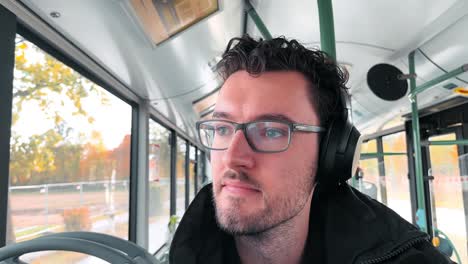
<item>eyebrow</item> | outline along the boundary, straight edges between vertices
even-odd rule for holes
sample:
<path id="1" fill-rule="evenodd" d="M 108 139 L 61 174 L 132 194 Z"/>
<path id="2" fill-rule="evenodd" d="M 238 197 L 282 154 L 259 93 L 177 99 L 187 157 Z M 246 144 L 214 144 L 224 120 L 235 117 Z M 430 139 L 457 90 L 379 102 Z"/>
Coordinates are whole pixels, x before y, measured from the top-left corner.
<path id="1" fill-rule="evenodd" d="M 270 113 L 268 114 L 262 114 L 255 117 L 250 121 L 266 120 L 277 121 L 281 121 L 291 123 L 298 123 L 291 118 L 283 114 L 275 113 Z M 220 118 L 224 119 L 233 120 L 232 115 L 228 113 L 224 112 L 218 112 L 218 111 L 213 113 L 212 117 L 215 118 Z"/>

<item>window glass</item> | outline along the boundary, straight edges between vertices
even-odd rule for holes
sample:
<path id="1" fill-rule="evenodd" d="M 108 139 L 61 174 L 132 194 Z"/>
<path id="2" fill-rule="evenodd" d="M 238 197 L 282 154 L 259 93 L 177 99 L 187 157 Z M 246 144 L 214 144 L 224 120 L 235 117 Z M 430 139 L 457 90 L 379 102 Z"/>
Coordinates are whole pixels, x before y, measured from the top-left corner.
<path id="1" fill-rule="evenodd" d="M 403 155 L 388 155 L 384 156 L 386 186 L 387 196 L 387 206 L 392 209 L 408 221 L 412 223 L 410 192 L 408 174 L 408 164 L 406 150 L 406 141 L 405 132 L 401 132 L 389 135 L 382 138 L 383 146 L 383 151 L 386 153 L 393 153 L 395 154 L 400 153 Z"/>
<path id="2" fill-rule="evenodd" d="M 168 232 L 167 226 L 169 222 L 170 212 L 170 174 L 171 148 L 170 144 L 171 132 L 167 129 L 156 122 L 150 119 L 149 124 L 149 204 L 149 245 L 148 249 L 150 252 L 154 252 L 160 248 L 166 241 L 167 230 Z"/>
<path id="3" fill-rule="evenodd" d="M 360 159 L 358 169 L 361 178 L 358 180 L 356 185 L 357 189 L 375 199 L 381 201 L 379 179 L 379 164 L 377 158 L 369 158 L 365 159 Z M 377 147 L 376 140 L 371 140 L 362 144 L 361 149 L 361 154 L 366 153 L 366 154 L 373 153 L 377 153 Z"/>
<path id="4" fill-rule="evenodd" d="M 374 140 L 370 140 L 366 142 L 362 143 L 361 150 L 362 153 L 376 153 L 377 151 L 377 144 L 375 138 Z"/>
<path id="5" fill-rule="evenodd" d="M 182 217 L 185 210 L 185 168 L 186 146 L 186 141 L 178 136 L 177 141 L 177 157 L 176 180 L 176 216 Z"/>
<path id="6" fill-rule="evenodd" d="M 464 192 L 467 187 L 465 170 L 467 162 L 466 154 L 459 156 L 457 145 L 429 145 L 430 159 L 430 169 L 429 174 L 433 176 L 432 187 L 432 194 L 434 229 L 441 237 L 449 239 L 454 245 L 461 259 L 462 263 L 468 263 L 468 244 L 466 228 L 466 222 L 467 216 L 465 212 L 466 201 L 464 197 Z M 456 140 L 455 133 L 429 137 L 429 141 L 439 141 Z M 457 261 L 454 253 L 451 260 Z"/>
<path id="7" fill-rule="evenodd" d="M 51 232 L 76 231 L 90 231 L 104 233 L 128 239 L 131 120 L 132 110 L 131 106 L 104 89 L 97 85 L 18 35 L 16 41 L 11 137 L 10 142 L 10 170 L 8 227 L 12 231 L 8 239 L 9 243 L 29 240 Z M 68 252 L 43 252 L 25 255 L 28 261 L 36 260 L 42 263 L 58 263 L 66 255 L 68 263 L 89 263 L 89 257 Z"/>

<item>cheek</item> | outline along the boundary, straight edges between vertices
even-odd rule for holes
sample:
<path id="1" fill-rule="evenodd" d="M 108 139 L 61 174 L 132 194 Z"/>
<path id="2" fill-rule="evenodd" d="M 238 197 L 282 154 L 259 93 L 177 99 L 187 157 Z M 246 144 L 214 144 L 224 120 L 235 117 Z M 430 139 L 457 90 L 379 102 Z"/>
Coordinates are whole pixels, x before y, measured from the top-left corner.
<path id="1" fill-rule="evenodd" d="M 291 181 L 291 174 L 299 164 L 297 157 L 290 157 L 289 155 L 285 155 L 286 151 L 285 153 L 272 154 L 264 159 L 258 162 L 257 172 L 260 177 L 256 179 L 262 186 L 267 192 L 269 196 L 283 193 L 285 189 L 289 188 Z"/>
<path id="2" fill-rule="evenodd" d="M 296 134 L 291 142 L 290 147 L 291 152 L 294 152 L 295 157 L 299 159 L 307 162 L 310 164 L 317 162 L 319 150 L 319 140 L 317 134 Z"/>
<path id="3" fill-rule="evenodd" d="M 212 168 L 217 168 L 222 166 L 223 156 L 223 151 L 212 151 L 210 154 L 211 158 L 210 163 Z"/>
<path id="4" fill-rule="evenodd" d="M 305 182 L 304 178 L 314 177 L 318 160 L 318 147 L 315 142 L 310 142 L 310 139 L 309 142 L 304 141 L 296 144 L 291 144 L 289 149 L 284 152 L 267 156 L 262 160 L 257 163 L 262 165 L 260 167 L 259 165 L 260 175 L 264 175 L 263 184 L 272 192 L 281 192 L 286 191 L 293 186 L 296 186 Z"/>

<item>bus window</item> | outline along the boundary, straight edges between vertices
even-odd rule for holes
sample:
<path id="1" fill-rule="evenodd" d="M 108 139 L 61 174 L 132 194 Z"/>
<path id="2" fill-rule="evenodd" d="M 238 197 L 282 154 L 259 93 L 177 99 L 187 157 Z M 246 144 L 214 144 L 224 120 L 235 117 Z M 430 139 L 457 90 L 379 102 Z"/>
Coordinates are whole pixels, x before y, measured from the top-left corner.
<path id="1" fill-rule="evenodd" d="M 367 159 L 361 160 L 360 159 L 359 166 L 362 170 L 363 182 L 367 183 L 371 183 L 375 188 L 365 188 L 371 191 L 370 193 L 365 193 L 372 198 L 377 199 L 375 200 L 381 201 L 380 190 L 379 185 L 380 187 L 379 180 L 379 164 L 377 158 L 371 158 Z M 362 144 L 361 153 L 377 153 L 377 145 L 375 139 Z"/>
<path id="2" fill-rule="evenodd" d="M 132 107 L 101 87 L 95 84 L 22 37 L 17 34 L 15 57 L 12 121 L 10 145 L 9 222 L 12 232 L 9 242 L 18 242 L 32 239 L 51 232 L 76 231 L 87 231 L 100 232 L 128 239 L 129 219 L 130 140 Z M 42 252 L 25 255 L 22 259 L 28 262 L 57 263 L 66 258 L 69 263 L 81 263 L 87 256 L 66 252 Z M 114 121 L 117 115 L 120 122 Z"/>
<path id="3" fill-rule="evenodd" d="M 185 140 L 177 136 L 177 157 L 176 180 L 176 215 L 181 218 L 185 211 L 185 189 L 186 185 L 185 180 L 185 161 L 187 144 Z"/>
<path id="4" fill-rule="evenodd" d="M 404 155 L 388 155 L 384 156 L 385 174 L 387 197 L 387 206 L 389 207 L 409 222 L 412 222 L 410 192 L 408 174 L 408 168 L 407 155 L 403 154 Z M 382 137 L 384 153 L 406 153 L 406 144 L 405 131 L 393 134 Z"/>
<path id="5" fill-rule="evenodd" d="M 430 163 L 431 173 L 434 178 L 433 183 L 433 195 L 435 211 L 433 211 L 433 217 L 436 221 L 433 227 L 445 233 L 452 242 L 460 255 L 462 263 L 468 262 L 467 249 L 466 224 L 466 217 L 464 208 L 463 187 L 466 186 L 462 181 L 465 177 L 460 172 L 460 164 L 466 164 L 466 156 L 458 156 L 458 149 L 456 145 L 438 146 L 429 145 L 430 159 Z M 430 141 L 437 140 L 456 140 L 455 133 L 442 135 L 429 137 Z M 454 262 L 457 259 L 453 258 Z"/>
<path id="6" fill-rule="evenodd" d="M 148 249 L 150 252 L 154 252 L 160 248 L 166 241 L 167 226 L 169 221 L 170 213 L 170 177 L 171 149 L 170 145 L 171 131 L 162 126 L 156 122 L 150 119 L 149 124 L 149 204 L 149 244 Z"/>

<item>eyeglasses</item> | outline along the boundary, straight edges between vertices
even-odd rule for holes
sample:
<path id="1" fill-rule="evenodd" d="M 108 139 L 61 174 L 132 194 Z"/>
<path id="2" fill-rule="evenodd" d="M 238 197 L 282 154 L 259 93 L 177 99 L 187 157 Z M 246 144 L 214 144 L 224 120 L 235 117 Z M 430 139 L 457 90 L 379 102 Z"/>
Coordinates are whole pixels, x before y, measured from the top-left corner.
<path id="1" fill-rule="evenodd" d="M 235 133 L 239 130 L 243 131 L 249 145 L 255 152 L 270 153 L 282 152 L 288 149 L 291 139 L 292 132 L 317 133 L 327 131 L 323 127 L 303 124 L 291 123 L 280 121 L 256 121 L 242 124 L 224 120 L 207 120 L 197 122 L 196 124 L 200 139 L 204 147 L 211 150 L 226 150 L 230 145 Z"/>

